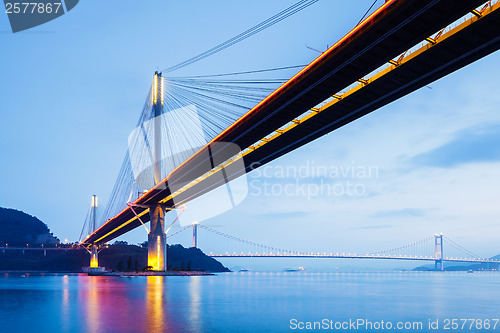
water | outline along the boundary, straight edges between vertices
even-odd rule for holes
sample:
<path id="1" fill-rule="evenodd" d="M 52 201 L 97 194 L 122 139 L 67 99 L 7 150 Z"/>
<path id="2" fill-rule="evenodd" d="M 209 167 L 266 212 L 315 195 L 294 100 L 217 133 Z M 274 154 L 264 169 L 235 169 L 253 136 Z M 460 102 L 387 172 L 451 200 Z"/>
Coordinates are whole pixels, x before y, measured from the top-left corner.
<path id="1" fill-rule="evenodd" d="M 444 319 L 495 319 L 500 317 L 500 273 L 409 272 L 371 273 L 313 273 L 309 272 L 269 273 L 244 272 L 220 274 L 216 276 L 180 277 L 92 277 L 81 275 L 40 275 L 0 274 L 0 332 L 265 332 L 307 331 L 291 328 L 291 319 L 306 323 L 325 319 L 340 323 L 365 318 L 373 323 L 390 321 L 394 326 L 398 322 L 422 322 L 422 329 L 399 330 L 405 332 L 500 332 L 500 322 L 493 331 L 493 321 L 489 329 L 469 329 L 469 322 L 466 329 L 444 330 Z M 358 327 L 357 332 L 381 332 L 387 330 Z M 433 322 L 438 319 L 439 329 L 428 329 L 429 319 Z M 354 331 L 346 329 L 336 330 L 331 331 L 343 332 Z"/>

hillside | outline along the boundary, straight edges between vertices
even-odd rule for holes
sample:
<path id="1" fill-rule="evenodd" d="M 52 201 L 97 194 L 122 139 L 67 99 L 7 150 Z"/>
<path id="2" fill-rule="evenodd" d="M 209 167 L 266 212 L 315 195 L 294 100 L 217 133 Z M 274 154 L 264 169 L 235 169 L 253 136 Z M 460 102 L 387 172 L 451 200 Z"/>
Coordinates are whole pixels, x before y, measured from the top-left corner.
<path id="1" fill-rule="evenodd" d="M 48 250 L 45 256 L 43 251 L 6 250 L 0 252 L 0 270 L 42 271 L 65 272 L 81 272 L 83 266 L 89 266 L 90 257 L 88 252 L 84 249 Z M 38 248 L 43 244 L 45 248 L 49 248 L 60 242 L 50 231 L 46 224 L 35 217 L 14 209 L 0 208 L 0 248 L 8 243 L 8 247 L 25 247 L 28 243 L 30 248 Z M 118 271 L 131 271 L 143 269 L 147 264 L 147 248 L 126 244 L 126 242 L 118 242 L 103 249 L 99 255 L 99 264 L 111 270 Z M 169 270 L 185 270 L 215 272 L 225 272 L 230 271 L 216 260 L 207 256 L 200 250 L 196 248 L 185 248 L 180 245 L 169 245 L 167 252 Z"/>
<path id="2" fill-rule="evenodd" d="M 167 256 L 168 270 L 195 271 L 220 272 L 228 272 L 229 270 L 216 260 L 205 255 L 200 249 L 194 248 L 185 248 L 181 245 L 168 245 Z M 107 268 L 116 271 L 128 271 L 139 270 L 143 268 L 147 265 L 147 248 L 140 247 L 135 245 L 130 245 L 116 244 L 102 250 L 99 255 L 99 264 Z M 87 256 L 87 261 L 90 259 Z"/>
<path id="3" fill-rule="evenodd" d="M 0 208 L 0 246 L 5 246 L 6 243 L 10 246 L 26 246 L 27 243 L 31 246 L 36 246 L 42 244 L 55 244 L 59 243 L 59 239 L 52 234 L 46 224 L 35 217 L 18 210 L 5 208 Z"/>
<path id="4" fill-rule="evenodd" d="M 500 265 L 497 263 L 486 264 L 486 263 L 475 264 L 465 263 L 459 264 L 461 263 L 451 263 L 445 262 L 444 267 L 444 271 L 466 271 L 473 270 L 471 271 L 494 270 L 500 270 Z M 413 271 L 434 271 L 434 265 L 425 265 L 414 268 Z M 496 259 L 496 260 L 500 259 L 500 255 L 497 255 L 489 259 Z"/>
<path id="5" fill-rule="evenodd" d="M 40 271 L 63 272 L 82 272 L 82 267 L 89 266 L 90 254 L 84 249 L 70 249 L 66 250 L 48 251 L 45 257 L 42 251 L 29 251 L 13 250 L 0 252 L 0 270 L 9 271 Z M 143 269 L 147 264 L 147 248 L 143 248 L 135 245 L 116 244 L 102 250 L 99 254 L 99 265 L 105 267 L 109 270 L 118 271 L 133 271 Z M 180 245 L 173 245 L 168 247 L 168 270 L 196 271 L 217 272 L 228 272 L 229 270 L 216 260 L 205 255 L 201 250 L 194 248 L 185 248 Z"/>

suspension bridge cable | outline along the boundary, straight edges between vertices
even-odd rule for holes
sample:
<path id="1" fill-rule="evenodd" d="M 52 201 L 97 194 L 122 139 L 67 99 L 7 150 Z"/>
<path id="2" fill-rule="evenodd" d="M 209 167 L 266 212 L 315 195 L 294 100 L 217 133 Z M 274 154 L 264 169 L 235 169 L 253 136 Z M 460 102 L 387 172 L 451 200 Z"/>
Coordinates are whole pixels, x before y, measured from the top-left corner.
<path id="1" fill-rule="evenodd" d="M 205 58 L 221 51 L 246 39 L 256 34 L 257 33 L 266 29 L 297 13 L 320 0 L 301 0 L 291 6 L 256 25 L 216 46 L 193 57 L 178 64 L 163 70 L 163 72 L 171 72 L 179 69 L 201 60 Z"/>
<path id="2" fill-rule="evenodd" d="M 457 243 L 445 236 L 443 236 L 448 244 L 450 245 L 461 252 L 471 256 L 474 258 L 479 259 L 483 258 L 482 257 L 467 249 Z"/>
<path id="3" fill-rule="evenodd" d="M 189 225 L 186 225 L 188 226 L 185 226 L 179 230 L 174 233 L 170 234 L 172 235 L 167 235 L 166 237 L 167 239 L 171 238 L 184 231 L 187 229 L 191 228 L 193 226 Z"/>
<path id="4" fill-rule="evenodd" d="M 267 72 L 271 72 L 275 71 L 291 69 L 299 68 L 303 68 L 308 65 L 296 65 L 292 66 L 280 67 L 275 68 L 263 69 L 247 71 L 238 72 L 224 73 L 220 74 L 202 75 L 192 76 L 188 78 L 207 78 L 214 77 L 231 76 L 240 75 L 251 74 Z M 172 78 L 168 78 L 170 79 L 185 78 L 183 77 L 174 77 Z"/>
<path id="5" fill-rule="evenodd" d="M 416 242 L 398 247 L 389 249 L 387 250 L 382 250 L 380 251 L 367 253 L 367 255 L 379 255 L 384 253 L 400 251 L 404 249 L 412 248 L 418 244 L 428 242 L 434 238 L 432 237 L 428 237 L 424 239 L 417 242 Z"/>
<path id="6" fill-rule="evenodd" d="M 79 244 L 83 239 L 84 233 L 87 226 L 87 230 L 88 228 L 88 224 L 90 224 L 90 215 L 92 207 L 90 207 L 87 212 L 87 214 L 85 218 L 84 222 L 80 235 L 79 240 Z"/>
<path id="7" fill-rule="evenodd" d="M 362 17 L 358 22 L 355 27 L 359 25 L 365 18 L 370 11 L 376 3 L 379 0 L 375 0 L 365 13 Z"/>
<path id="8" fill-rule="evenodd" d="M 266 29 L 271 26 L 300 11 L 319 1 L 320 0 L 302 0 L 266 20 L 230 39 L 196 56 L 163 70 L 165 72 L 171 72 L 191 64 L 223 50 L 261 31 Z M 195 76 L 198 77 L 213 77 L 220 76 L 237 75 L 270 71 L 284 69 L 304 67 L 307 65 L 298 65 L 296 66 L 289 66 L 275 69 L 251 71 L 209 75 Z M 368 14 L 378 1 L 379 0 L 374 0 L 374 1 L 361 18 L 356 25 L 357 26 L 365 19 Z"/>
<path id="9" fill-rule="evenodd" d="M 221 232 L 207 226 L 200 224 L 198 224 L 198 228 L 199 227 L 217 235 L 221 236 L 225 238 L 233 240 L 250 245 L 275 251 L 293 254 L 301 254 L 301 252 L 300 251 L 288 250 L 271 246 L 269 246 L 262 244 L 250 241 L 234 236 Z"/>

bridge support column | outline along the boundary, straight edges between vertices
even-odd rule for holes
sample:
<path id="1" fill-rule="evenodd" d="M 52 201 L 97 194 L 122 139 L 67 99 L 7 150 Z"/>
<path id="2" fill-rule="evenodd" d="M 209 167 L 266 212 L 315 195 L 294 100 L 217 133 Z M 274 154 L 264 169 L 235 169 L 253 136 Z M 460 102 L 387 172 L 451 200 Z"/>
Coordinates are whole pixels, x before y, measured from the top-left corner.
<path id="1" fill-rule="evenodd" d="M 435 270 L 439 270 L 443 271 L 444 269 L 444 260 L 443 249 L 443 234 L 436 234 L 434 235 L 435 239 L 435 259 L 436 257 L 435 266 Z"/>
<path id="2" fill-rule="evenodd" d="M 150 232 L 148 236 L 148 266 L 151 266 L 153 270 L 162 271 L 166 270 L 167 266 L 166 245 L 166 236 L 164 230 L 164 223 L 165 209 L 160 205 L 157 205 L 150 207 Z"/>
<path id="3" fill-rule="evenodd" d="M 165 209 L 160 204 L 149 207 L 150 221 L 150 232 L 148 236 L 148 266 L 151 266 L 153 270 L 162 271 L 166 270 L 167 266 L 166 241 L 166 237 L 164 223 Z M 162 160 L 161 151 L 162 144 L 161 123 L 161 116 L 163 112 L 163 82 L 161 73 L 156 72 L 153 79 L 152 94 L 151 93 L 154 115 L 154 156 L 153 154 L 154 180 L 155 184 L 159 184 L 162 180 L 161 173 Z"/>
<path id="4" fill-rule="evenodd" d="M 96 268 L 100 267 L 98 265 L 98 246 L 94 244 L 92 244 L 90 252 L 91 256 L 90 263 L 90 268 Z"/>
<path id="5" fill-rule="evenodd" d="M 193 247 L 196 248 L 197 248 L 197 223 L 194 223 L 193 226 Z"/>

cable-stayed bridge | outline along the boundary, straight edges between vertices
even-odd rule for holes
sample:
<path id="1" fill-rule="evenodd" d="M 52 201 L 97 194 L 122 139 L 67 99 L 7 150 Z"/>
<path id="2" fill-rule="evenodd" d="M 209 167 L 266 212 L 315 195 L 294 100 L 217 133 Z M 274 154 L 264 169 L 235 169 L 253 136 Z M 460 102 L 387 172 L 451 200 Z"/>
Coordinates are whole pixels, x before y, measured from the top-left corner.
<path id="1" fill-rule="evenodd" d="M 149 259 L 151 266 L 160 270 L 165 268 L 165 213 L 172 210 L 182 210 L 194 200 L 227 184 L 238 177 L 361 117 L 497 50 L 500 46 L 500 6 L 498 2 L 479 0 L 389 0 L 316 59 L 287 80 L 273 79 L 230 79 L 239 73 L 232 73 L 185 78 L 164 77 L 162 73 L 155 73 L 153 83 L 135 130 L 129 137 L 129 148 L 102 221 L 89 223 L 96 226 L 80 242 L 96 254 L 96 247 L 142 225 L 148 231 Z M 230 196 L 232 207 L 235 200 Z"/>

